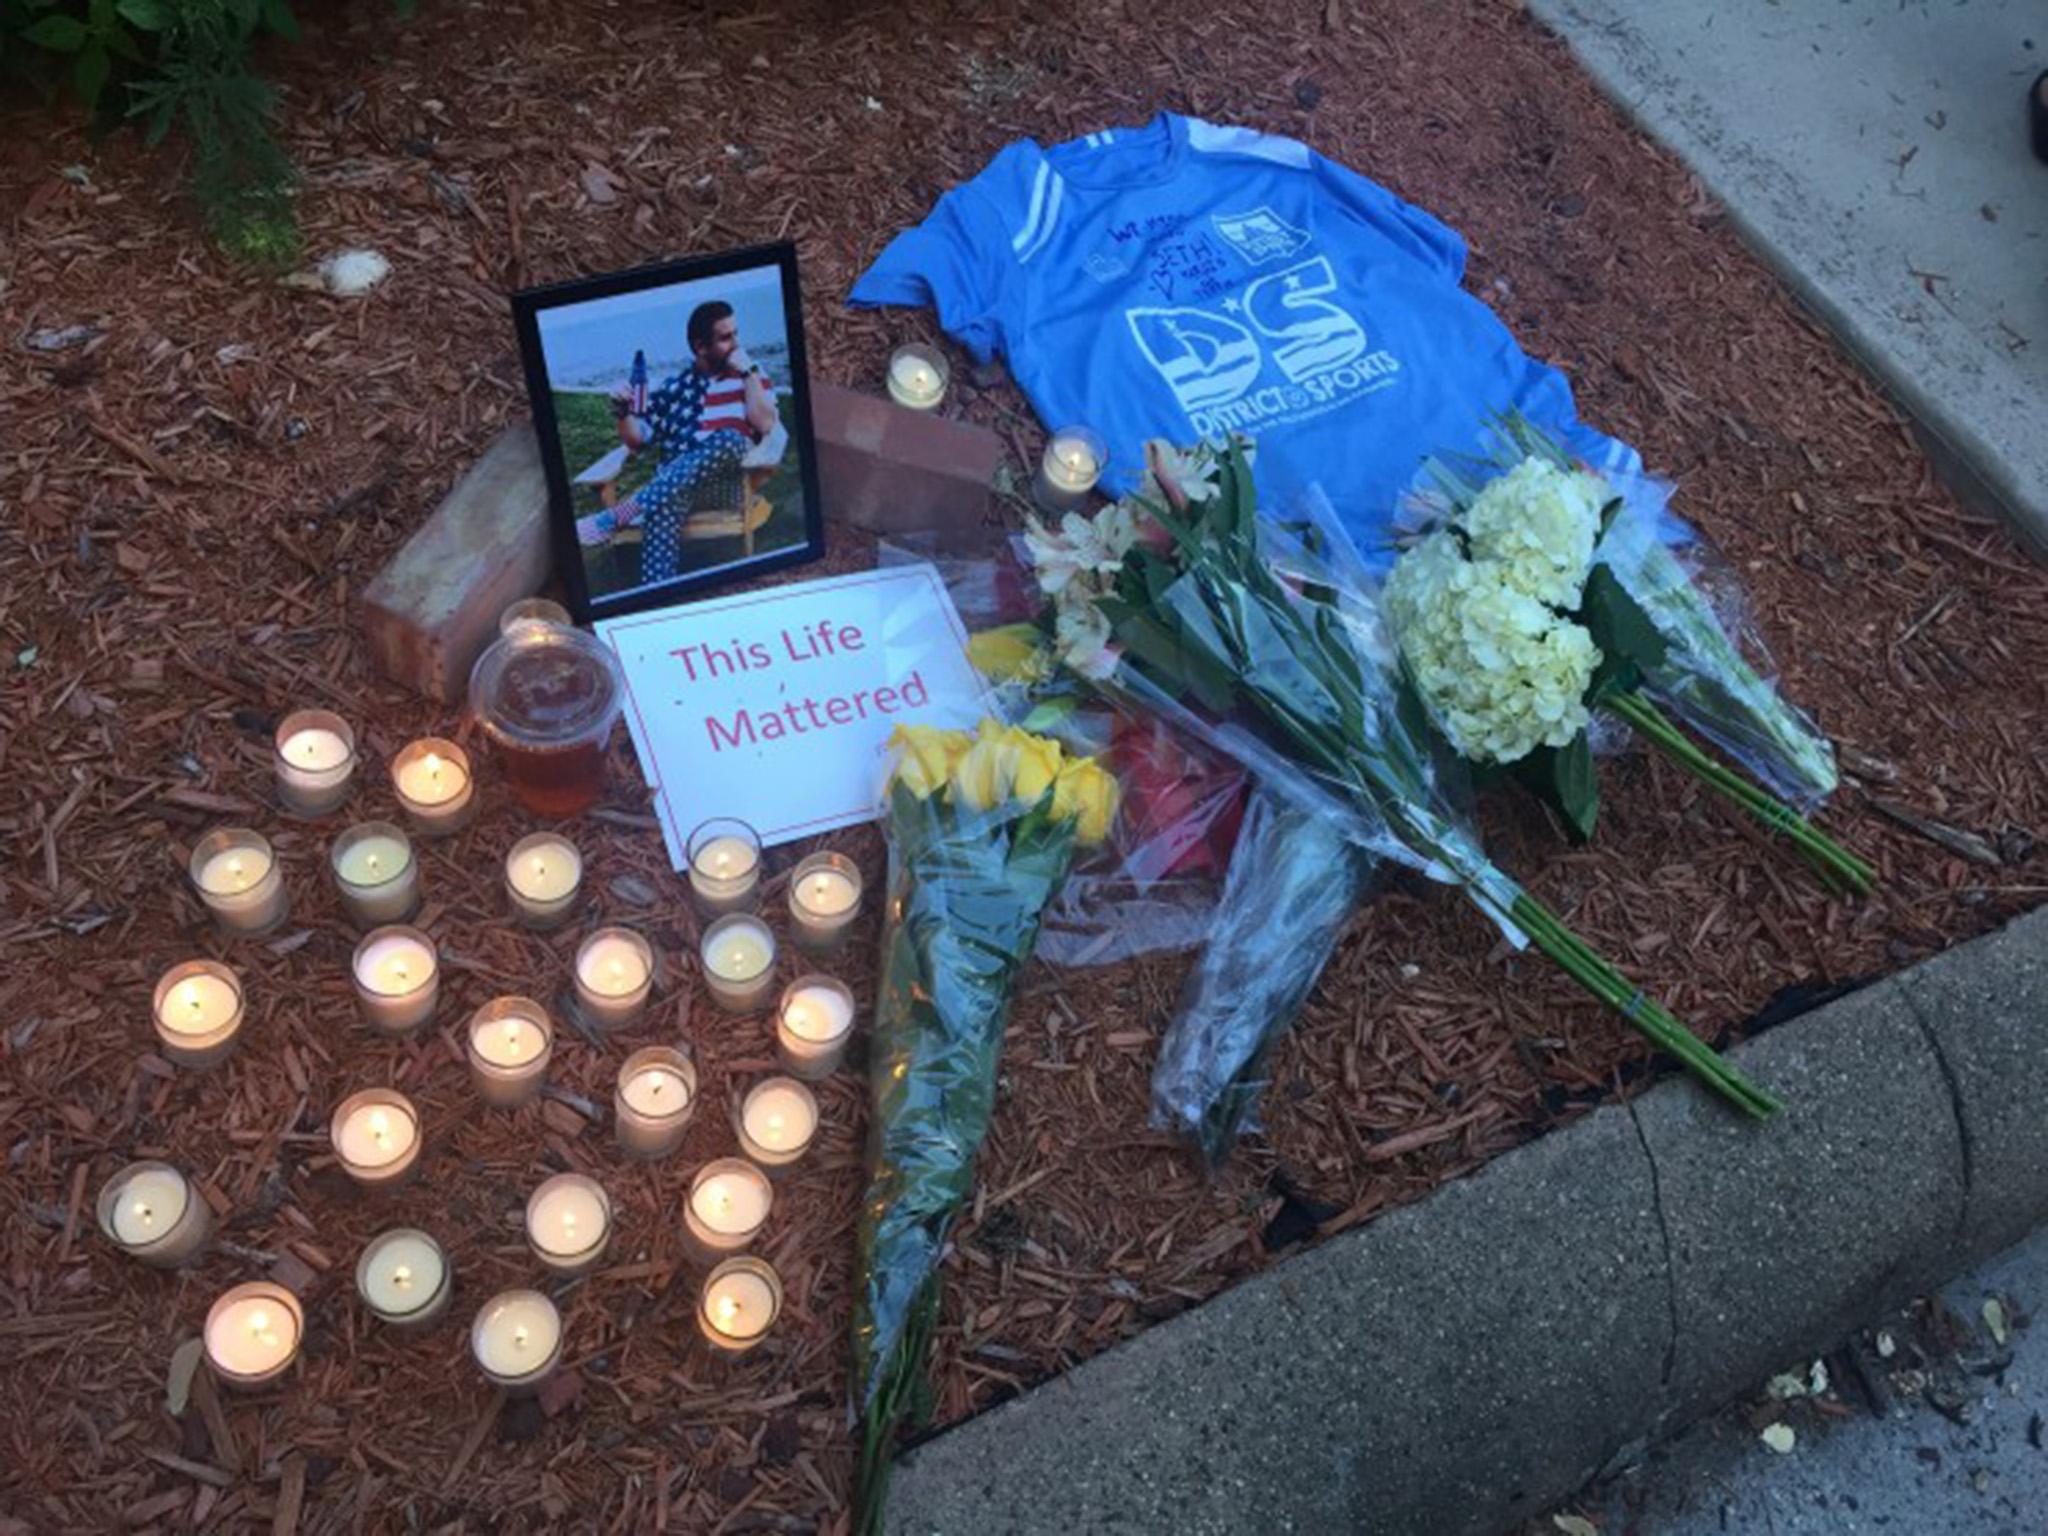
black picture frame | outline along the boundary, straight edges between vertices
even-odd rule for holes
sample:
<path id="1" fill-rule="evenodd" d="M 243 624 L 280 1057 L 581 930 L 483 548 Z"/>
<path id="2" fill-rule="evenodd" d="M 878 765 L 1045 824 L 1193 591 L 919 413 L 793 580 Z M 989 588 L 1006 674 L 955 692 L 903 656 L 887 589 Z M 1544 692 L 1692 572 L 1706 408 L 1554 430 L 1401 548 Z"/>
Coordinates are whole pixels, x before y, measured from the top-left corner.
<path id="1" fill-rule="evenodd" d="M 674 603 L 697 591 L 818 559 L 825 548 L 795 246 L 787 242 L 716 253 L 524 290 L 510 297 L 549 494 L 551 535 L 556 564 L 576 620 L 587 623 Z M 675 574 L 648 581 L 630 528 L 611 535 L 603 545 L 587 547 L 579 540 L 578 522 L 611 505 L 622 479 L 646 476 L 669 462 L 656 447 L 629 448 L 612 415 L 613 448 L 579 470 L 572 462 L 599 440 L 590 403 L 567 397 L 593 395 L 607 413 L 615 411 L 605 389 L 591 387 L 592 371 L 574 378 L 567 335 L 572 327 L 628 330 L 627 310 L 645 312 L 648 335 L 667 368 L 679 343 L 690 358 L 685 332 L 690 311 L 719 296 L 717 282 L 773 271 L 777 276 L 783 330 L 779 341 L 762 341 L 788 369 L 787 396 L 771 373 L 780 423 L 737 469 L 707 474 L 704 489 L 718 505 L 667 516 L 679 564 Z M 670 289 L 677 289 L 673 305 L 591 307 Z M 750 461 L 786 432 L 784 452 L 757 484 L 762 466 Z M 735 475 L 740 487 L 737 511 L 724 508 L 725 474 Z M 690 544 L 705 543 L 707 563 L 692 567 Z M 562 380 L 551 373 L 550 330 L 558 341 L 553 361 L 565 369 Z M 611 480 L 591 479 L 622 453 Z M 651 367 L 644 392 L 659 390 Z M 642 526 L 638 543 L 643 549 L 653 528 Z M 755 299 L 748 312 L 759 315 L 766 300 Z M 572 322 L 568 313 L 581 310 L 587 319 Z"/>

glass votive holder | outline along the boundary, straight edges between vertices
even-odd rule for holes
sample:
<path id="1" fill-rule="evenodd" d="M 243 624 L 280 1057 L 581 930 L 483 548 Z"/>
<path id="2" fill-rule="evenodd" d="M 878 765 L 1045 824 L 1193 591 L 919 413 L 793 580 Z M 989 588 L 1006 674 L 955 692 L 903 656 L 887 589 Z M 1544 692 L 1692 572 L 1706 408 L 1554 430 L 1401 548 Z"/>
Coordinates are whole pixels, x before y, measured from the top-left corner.
<path id="1" fill-rule="evenodd" d="M 218 1297 L 210 1309 L 203 1330 L 205 1358 L 215 1377 L 228 1387 L 246 1390 L 266 1385 L 287 1371 L 297 1356 L 305 1319 L 299 1300 L 285 1287 L 264 1280 L 239 1284 Z"/>
<path id="2" fill-rule="evenodd" d="M 752 903 L 761 875 L 761 846 L 758 834 L 746 822 L 731 818 L 714 818 L 700 823 L 689 835 L 686 846 L 688 876 L 698 909 L 707 916 L 736 911 Z"/>
<path id="3" fill-rule="evenodd" d="M 156 1268 L 179 1268 L 203 1253 L 212 1230 L 212 1213 L 197 1189 L 179 1170 L 165 1163 L 145 1160 L 128 1164 L 116 1172 L 101 1189 L 96 1205 L 97 1222 L 104 1235 L 124 1252 L 144 1265 Z"/>
<path id="4" fill-rule="evenodd" d="M 631 929 L 616 926 L 598 929 L 584 939 L 577 950 L 574 969 L 576 1000 L 587 1022 L 594 1027 L 623 1027 L 638 1018 L 648 1002 L 654 979 L 654 953 L 647 941 Z"/>
<path id="5" fill-rule="evenodd" d="M 417 834 L 428 837 L 448 836 L 461 830 L 472 820 L 476 803 L 474 782 L 469 755 L 461 746 L 445 738 L 427 737 L 410 742 L 391 759 L 390 772 L 394 789 L 409 824 Z"/>
<path id="6" fill-rule="evenodd" d="M 857 865 L 843 854 L 824 849 L 802 859 L 791 873 L 788 895 L 792 939 L 798 947 L 814 953 L 830 952 L 843 942 L 859 914 L 863 882 Z"/>
<path id="7" fill-rule="evenodd" d="M 330 1121 L 330 1139 L 343 1170 L 358 1184 L 370 1189 L 394 1186 L 408 1179 L 417 1169 L 423 1141 L 417 1110 L 406 1096 L 392 1089 L 372 1088 L 351 1095 L 337 1106 Z"/>
<path id="8" fill-rule="evenodd" d="M 466 1054 L 473 1085 L 485 1103 L 498 1108 L 514 1108 L 537 1099 L 544 1085 L 555 1035 L 545 1008 L 533 998 L 507 994 L 484 1003 L 472 1015 L 468 1025 Z"/>
<path id="9" fill-rule="evenodd" d="M 500 636 L 509 637 L 526 625 L 549 625 L 562 628 L 573 627 L 572 617 L 563 605 L 550 599 L 539 597 L 529 597 L 514 602 L 502 610 L 499 621 Z"/>
<path id="10" fill-rule="evenodd" d="M 744 1158 L 724 1158 L 705 1164 L 693 1178 L 685 1201 L 683 1248 L 700 1261 L 713 1262 L 746 1249 L 763 1228 L 772 1208 L 773 1190 L 767 1174 Z"/>
<path id="11" fill-rule="evenodd" d="M 649 1046 L 631 1053 L 620 1067 L 614 1096 L 615 1132 L 619 1148 L 630 1156 L 643 1159 L 659 1158 L 673 1152 L 680 1144 L 692 1118 L 697 1094 L 697 1075 L 693 1062 L 679 1051 L 667 1046 Z"/>
<path id="12" fill-rule="evenodd" d="M 386 1325 L 400 1329 L 424 1328 L 439 1319 L 447 1310 L 452 1294 L 452 1269 L 441 1246 L 426 1232 L 411 1228 L 393 1228 L 374 1237 L 362 1250 L 355 1272 L 356 1290 L 370 1312 Z"/>
<path id="13" fill-rule="evenodd" d="M 228 827 L 209 832 L 195 844 L 189 863 L 189 875 L 202 901 L 220 929 L 228 935 L 253 936 L 270 932 L 284 921 L 289 907 L 280 867 L 268 841 L 251 829 Z"/>
<path id="14" fill-rule="evenodd" d="M 153 1017 L 160 1051 L 171 1062 L 187 1068 L 205 1068 L 225 1058 L 237 1045 L 244 1018 L 244 994 L 235 971 L 215 961 L 199 959 L 182 962 L 166 971 L 157 984 L 153 998 Z"/>
<path id="15" fill-rule="evenodd" d="M 820 1121 L 817 1098 L 805 1084 L 791 1077 L 777 1076 L 756 1083 L 744 1097 L 734 1121 L 741 1152 L 774 1175 L 801 1158 L 811 1144 Z"/>
<path id="16" fill-rule="evenodd" d="M 513 845 L 505 860 L 505 878 L 508 901 L 514 917 L 526 927 L 538 930 L 554 929 L 572 914 L 580 892 L 583 862 L 577 847 L 560 834 L 542 831 L 531 834 Z"/>
<path id="17" fill-rule="evenodd" d="M 560 1278 L 586 1274 L 601 1262 L 610 1239 L 613 1215 L 609 1198 L 598 1182 L 580 1173 L 562 1173 L 548 1178 L 532 1192 L 525 1209 L 525 1229 L 529 1248 L 542 1266 Z"/>
<path id="18" fill-rule="evenodd" d="M 362 1018 L 374 1031 L 391 1036 L 406 1036 L 431 1020 L 438 1000 L 438 959 L 433 939 L 423 931 L 400 923 L 374 928 L 362 938 L 352 956 L 351 969 Z"/>
<path id="19" fill-rule="evenodd" d="M 383 821 L 368 821 L 348 827 L 336 839 L 329 858 L 339 900 L 350 921 L 360 929 L 408 921 L 418 909 L 421 900 L 420 873 L 408 836 L 395 824 Z"/>
<path id="20" fill-rule="evenodd" d="M 1096 486 L 1106 462 L 1107 452 L 1102 437 L 1086 426 L 1068 426 L 1056 431 L 1046 445 L 1033 488 L 1034 499 L 1042 510 L 1061 513 L 1079 508 Z"/>
<path id="21" fill-rule="evenodd" d="M 471 1330 L 472 1354 L 486 1379 L 512 1396 L 525 1396 L 537 1391 L 556 1370 L 562 1351 L 563 1329 L 559 1311 L 545 1295 L 529 1288 L 502 1292 L 489 1300 L 477 1314 Z"/>
<path id="22" fill-rule="evenodd" d="M 699 1325 L 706 1340 L 723 1353 L 736 1355 L 748 1351 L 764 1339 L 779 1315 L 783 1294 L 779 1277 L 771 1265 L 756 1256 L 744 1255 L 722 1261 L 707 1276 L 700 1296 Z"/>
<path id="23" fill-rule="evenodd" d="M 794 1077 L 814 1081 L 823 1079 L 839 1068 L 852 1037 L 855 1018 L 855 1001 L 851 990 L 842 980 L 815 972 L 799 977 L 784 989 L 777 1014 L 776 1041 L 779 1060 Z"/>
<path id="24" fill-rule="evenodd" d="M 717 1004 L 730 1013 L 748 1013 L 764 1006 L 772 990 L 776 943 L 767 925 L 749 913 L 729 913 L 706 926 L 700 942 L 700 959 L 707 987 Z"/>
<path id="25" fill-rule="evenodd" d="M 274 732 L 275 774 L 280 803 L 290 814 L 307 818 L 322 816 L 340 806 L 350 794 L 357 756 L 353 729 L 339 716 L 326 710 L 303 710 L 287 715 Z"/>
<path id="26" fill-rule="evenodd" d="M 527 622 L 512 624 L 477 657 L 470 674 L 467 697 L 474 716 L 495 747 L 498 767 L 507 790 L 522 807 L 537 815 L 558 820 L 576 815 L 600 800 L 606 783 L 608 742 L 627 698 L 623 676 L 612 646 L 566 623 Z"/>
<path id="27" fill-rule="evenodd" d="M 887 385 L 890 396 L 899 404 L 912 409 L 927 411 L 934 409 L 943 402 L 951 370 L 946 359 L 937 349 L 922 343 L 910 343 L 899 348 L 893 353 L 889 363 Z"/>

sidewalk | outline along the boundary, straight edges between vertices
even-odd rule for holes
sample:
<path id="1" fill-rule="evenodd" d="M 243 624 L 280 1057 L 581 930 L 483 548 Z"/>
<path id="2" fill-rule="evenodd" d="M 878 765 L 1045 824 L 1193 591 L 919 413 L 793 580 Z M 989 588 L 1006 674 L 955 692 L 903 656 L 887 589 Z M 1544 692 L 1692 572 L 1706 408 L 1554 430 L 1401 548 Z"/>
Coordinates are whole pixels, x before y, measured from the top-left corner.
<path id="1" fill-rule="evenodd" d="M 1732 1054 L 1789 1107 L 1766 1125 L 1744 1123 L 1689 1080 L 1671 1079 L 1633 1102 L 1604 1108 L 1407 1207 L 1314 1249 L 924 1445 L 900 1464 L 889 1528 L 906 1536 L 1346 1530 L 1364 1536 L 1484 1536 L 1543 1510 L 1647 1446 L 2048 1220 L 2048 1123 L 2037 1094 L 2048 1063 L 2048 909 L 1778 1028 Z"/>
<path id="2" fill-rule="evenodd" d="M 2040 555 L 2048 550 L 2048 288 L 2048 169 L 2028 148 L 2027 87 L 2048 64 L 2048 15 L 2036 0 L 1838 0 L 1802 5 L 1766 0 L 1532 0 L 1532 9 L 1644 128 L 1676 152 L 1723 203 L 1751 243 L 1918 422 L 1938 469 L 1964 499 L 2007 518 Z"/>

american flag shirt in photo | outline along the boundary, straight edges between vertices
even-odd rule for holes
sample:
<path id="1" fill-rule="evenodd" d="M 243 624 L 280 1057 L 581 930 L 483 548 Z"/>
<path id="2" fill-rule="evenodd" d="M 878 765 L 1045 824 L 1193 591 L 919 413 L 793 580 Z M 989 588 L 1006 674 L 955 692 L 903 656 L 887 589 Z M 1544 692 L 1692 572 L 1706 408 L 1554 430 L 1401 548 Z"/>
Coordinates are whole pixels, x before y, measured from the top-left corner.
<path id="1" fill-rule="evenodd" d="M 677 452 L 718 432 L 730 430 L 754 436 L 745 414 L 745 375 L 726 374 L 708 378 L 691 368 L 665 381 L 650 397 L 645 419 L 656 442 L 664 454 Z"/>

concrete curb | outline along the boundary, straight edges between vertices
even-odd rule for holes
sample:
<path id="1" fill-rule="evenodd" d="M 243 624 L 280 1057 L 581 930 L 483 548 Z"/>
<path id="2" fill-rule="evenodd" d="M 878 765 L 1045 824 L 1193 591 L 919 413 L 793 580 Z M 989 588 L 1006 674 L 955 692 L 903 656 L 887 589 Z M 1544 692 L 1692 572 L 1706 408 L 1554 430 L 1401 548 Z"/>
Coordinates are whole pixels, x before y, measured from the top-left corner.
<path id="1" fill-rule="evenodd" d="M 1741 1123 L 1687 1079 L 1671 1079 L 1632 1104 L 1607 1107 L 1406 1208 L 1312 1250 L 917 1449 L 898 1467 L 888 1528 L 904 1536 L 1344 1530 L 1374 1536 L 1490 1534 L 1567 1496 L 1624 1448 L 1676 1427 L 2048 1221 L 2048 908 L 2001 931 L 1785 1025 L 1733 1054 L 1788 1105 L 1770 1125 Z"/>

